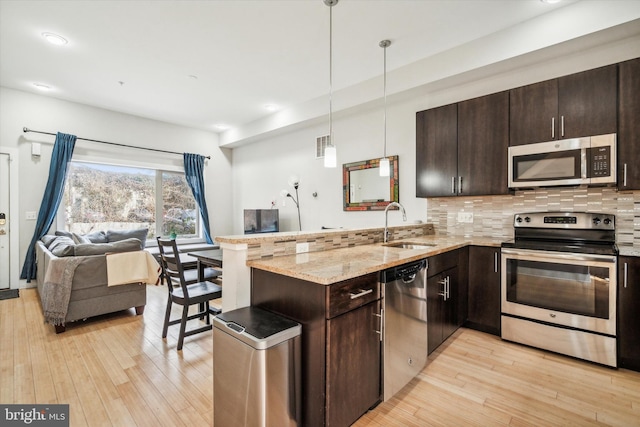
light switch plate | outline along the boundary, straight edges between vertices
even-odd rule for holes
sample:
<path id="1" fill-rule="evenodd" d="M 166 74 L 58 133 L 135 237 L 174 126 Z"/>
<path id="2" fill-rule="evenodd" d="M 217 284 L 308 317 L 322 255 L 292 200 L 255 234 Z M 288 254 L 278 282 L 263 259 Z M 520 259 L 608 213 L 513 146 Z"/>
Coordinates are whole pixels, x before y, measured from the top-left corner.
<path id="1" fill-rule="evenodd" d="M 26 211 L 25 214 L 25 219 L 28 220 L 36 220 L 37 218 L 37 213 L 34 211 Z"/>

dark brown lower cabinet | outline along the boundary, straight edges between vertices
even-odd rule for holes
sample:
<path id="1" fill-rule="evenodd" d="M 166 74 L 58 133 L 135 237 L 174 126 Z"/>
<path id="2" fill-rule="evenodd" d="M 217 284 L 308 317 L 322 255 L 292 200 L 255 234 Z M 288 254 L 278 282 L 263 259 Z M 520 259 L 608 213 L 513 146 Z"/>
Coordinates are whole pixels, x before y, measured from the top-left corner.
<path id="1" fill-rule="evenodd" d="M 430 353 L 446 340 L 457 328 L 455 317 L 456 313 L 456 303 L 457 267 L 453 267 L 427 279 L 427 308 L 428 330 L 428 353 Z"/>
<path id="2" fill-rule="evenodd" d="M 501 302 L 500 273 L 501 269 L 500 262 L 500 247 L 470 246 L 469 251 L 469 268 L 468 313 L 465 326 L 478 330 L 500 336 L 501 330 Z"/>
<path id="3" fill-rule="evenodd" d="M 640 312 L 639 308 L 640 300 L 640 257 L 634 257 L 620 256 L 618 260 L 618 297 L 617 314 L 618 334 L 617 338 L 618 346 L 618 363 L 619 367 L 640 371 Z"/>
<path id="4" fill-rule="evenodd" d="M 432 352 L 450 336 L 463 323 L 466 316 L 466 276 L 467 248 L 448 252 L 428 258 L 427 287 L 427 313 L 428 335 L 428 353 Z"/>
<path id="5" fill-rule="evenodd" d="M 301 323 L 302 426 L 349 426 L 369 409 L 381 400 L 381 344 L 378 332 L 380 328 L 380 292 L 377 272 L 327 286 L 253 268 L 251 304 L 287 317 Z"/>
<path id="6" fill-rule="evenodd" d="M 380 322 L 377 316 L 380 312 L 380 300 L 378 300 L 329 320 L 327 324 L 328 329 L 327 350 L 327 381 L 326 385 L 327 407 L 327 426 L 349 426 L 380 400 L 381 382 L 380 372 L 381 368 L 381 345 L 380 336 L 377 332 L 380 327 Z"/>

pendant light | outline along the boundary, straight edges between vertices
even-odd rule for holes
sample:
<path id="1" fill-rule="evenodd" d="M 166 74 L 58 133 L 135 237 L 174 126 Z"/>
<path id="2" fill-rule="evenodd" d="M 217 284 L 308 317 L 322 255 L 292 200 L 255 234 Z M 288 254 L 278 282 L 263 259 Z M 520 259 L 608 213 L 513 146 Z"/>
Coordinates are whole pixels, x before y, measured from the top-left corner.
<path id="1" fill-rule="evenodd" d="M 384 54 L 384 67 L 383 80 L 384 102 L 384 113 L 383 117 L 384 127 L 383 150 L 383 158 L 379 162 L 379 175 L 384 177 L 386 176 L 390 176 L 390 162 L 386 155 L 387 135 L 387 124 L 386 103 L 387 105 L 386 97 L 386 48 L 392 44 L 389 40 L 383 40 L 379 42 L 379 46 L 383 48 Z"/>
<path id="2" fill-rule="evenodd" d="M 337 157 L 336 148 L 334 144 L 332 121 L 332 9 L 338 2 L 338 0 L 323 0 L 325 5 L 329 6 L 330 11 L 329 30 L 329 82 L 330 86 L 329 99 L 329 136 L 328 143 L 325 149 L 324 158 L 324 168 L 335 168 L 337 164 Z"/>

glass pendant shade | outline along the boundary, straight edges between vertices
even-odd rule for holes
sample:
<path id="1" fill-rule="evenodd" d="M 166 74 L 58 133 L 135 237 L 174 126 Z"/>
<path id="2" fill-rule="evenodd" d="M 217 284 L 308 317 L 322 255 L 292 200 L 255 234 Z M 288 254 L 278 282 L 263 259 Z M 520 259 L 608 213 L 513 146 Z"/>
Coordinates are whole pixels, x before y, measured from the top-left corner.
<path id="1" fill-rule="evenodd" d="M 386 158 L 382 158 L 379 162 L 379 174 L 381 177 L 385 177 L 390 176 L 390 163 L 389 159 L 385 157 Z"/>
<path id="2" fill-rule="evenodd" d="M 325 148 L 324 163 L 324 167 L 329 168 L 335 168 L 337 165 L 337 159 L 336 150 L 335 146 L 331 145 L 333 146 L 328 146 Z"/>

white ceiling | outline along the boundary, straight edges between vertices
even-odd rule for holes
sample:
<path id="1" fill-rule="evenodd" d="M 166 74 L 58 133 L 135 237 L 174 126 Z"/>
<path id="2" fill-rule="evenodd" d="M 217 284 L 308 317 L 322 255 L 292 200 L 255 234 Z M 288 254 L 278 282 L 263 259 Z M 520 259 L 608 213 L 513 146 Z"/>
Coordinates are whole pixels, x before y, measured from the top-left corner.
<path id="1" fill-rule="evenodd" d="M 264 104 L 276 104 L 285 111 L 319 98 L 326 98 L 329 91 L 329 8 L 321 0 L 99 1 L 19 0 L 0 0 L 0 86 L 41 94 L 33 85 L 39 83 L 50 86 L 48 96 L 166 122 L 217 132 L 215 124 L 227 124 L 231 129 L 247 127 L 273 113 L 264 109 Z M 387 70 L 392 71 L 530 21 L 577 5 L 576 0 L 568 0 L 552 5 L 536 0 L 341 0 L 333 9 L 333 92 L 356 86 L 383 73 L 383 50 L 377 45 L 381 39 L 390 39 L 392 44 L 387 51 Z M 43 40 L 42 32 L 52 32 L 69 39 L 66 46 L 54 46 Z M 588 3 L 626 3 L 589 0 Z"/>

